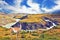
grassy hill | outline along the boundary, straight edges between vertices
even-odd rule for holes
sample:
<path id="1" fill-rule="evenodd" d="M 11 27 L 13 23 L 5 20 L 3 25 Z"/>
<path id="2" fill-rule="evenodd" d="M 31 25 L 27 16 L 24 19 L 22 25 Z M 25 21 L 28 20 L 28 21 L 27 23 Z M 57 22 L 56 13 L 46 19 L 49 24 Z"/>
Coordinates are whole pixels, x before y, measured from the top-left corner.
<path id="1" fill-rule="evenodd" d="M 0 13 L 0 26 L 5 25 L 9 23 L 15 22 L 15 18 L 12 18 L 6 15 L 1 15 Z"/>
<path id="2" fill-rule="evenodd" d="M 32 32 L 26 31 L 28 32 L 24 31 L 20 31 L 18 35 L 18 38 L 21 40 L 60 40 L 60 25 L 58 25 L 58 26 L 54 28 L 47 31 L 46 31 L 37 30 Z M 4 15 L 0 14 L 0 36 L 0 40 L 12 40 L 10 39 L 16 40 L 16 33 L 12 33 L 12 36 L 11 33 L 10 29 L 5 28 L 1 27 L 1 25 L 4 25 L 12 22 L 16 22 L 15 21 L 16 18 L 20 18 L 23 17 L 24 13 L 23 15 L 21 14 L 14 14 L 16 15 L 9 14 L 11 15 L 7 14 L 9 15 Z M 33 14 L 35 15 L 31 14 L 28 14 L 28 17 L 22 20 L 19 21 L 22 22 L 38 22 L 45 23 L 42 18 L 43 17 L 45 16 L 51 18 L 51 19 L 56 20 L 60 22 L 60 19 L 58 15 L 44 14 Z M 56 17 L 55 18 L 55 16 L 56 16 Z M 54 18 L 55 19 L 53 19 L 53 18 Z"/>

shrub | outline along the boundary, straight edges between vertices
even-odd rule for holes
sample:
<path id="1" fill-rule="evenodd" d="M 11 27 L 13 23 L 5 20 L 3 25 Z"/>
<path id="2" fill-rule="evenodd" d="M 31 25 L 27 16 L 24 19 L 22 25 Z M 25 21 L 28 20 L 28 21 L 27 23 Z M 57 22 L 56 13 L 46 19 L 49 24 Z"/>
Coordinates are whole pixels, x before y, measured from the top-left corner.
<path id="1" fill-rule="evenodd" d="M 39 40 L 41 39 L 35 38 L 31 39 L 34 40 Z"/>
<path id="2" fill-rule="evenodd" d="M 38 34 L 37 33 L 33 33 L 30 35 L 34 36 L 38 36 Z"/>
<path id="3" fill-rule="evenodd" d="M 21 34 L 26 34 L 27 32 L 26 31 L 22 31 Z"/>

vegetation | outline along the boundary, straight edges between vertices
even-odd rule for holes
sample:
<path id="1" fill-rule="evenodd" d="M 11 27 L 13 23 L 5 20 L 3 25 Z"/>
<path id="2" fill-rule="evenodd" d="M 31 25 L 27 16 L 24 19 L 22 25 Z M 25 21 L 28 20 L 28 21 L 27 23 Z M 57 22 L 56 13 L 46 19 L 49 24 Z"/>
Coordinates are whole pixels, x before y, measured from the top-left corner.
<path id="1" fill-rule="evenodd" d="M 22 40 L 24 39 L 25 40 L 60 40 L 59 36 L 60 38 L 60 29 L 55 29 L 57 28 L 53 29 L 52 29 L 48 31 L 45 31 L 40 33 L 40 31 L 38 32 L 39 31 L 30 32 L 22 31 L 18 34 L 18 38 Z M 16 34 L 14 32 L 14 35 L 13 33 L 11 37 L 10 33 L 11 34 L 9 30 L 10 29 L 8 29 L 1 27 L 0 28 L 0 40 L 11 40 L 11 38 L 14 40 L 16 40 Z"/>
<path id="2" fill-rule="evenodd" d="M 0 26 L 1 26 L 5 25 L 9 23 L 16 22 L 15 19 L 16 18 L 12 18 L 8 16 L 4 15 L 0 15 Z"/>
<path id="3" fill-rule="evenodd" d="M 38 30 L 31 32 L 28 31 L 26 32 L 26 31 L 21 31 L 18 33 L 18 38 L 19 40 L 60 40 L 60 25 L 57 26 L 58 26 L 50 30 L 47 31 L 38 31 Z M 10 40 L 13 39 L 13 40 L 16 40 L 16 33 L 11 33 L 10 29 L 4 28 L 4 27 L 0 27 L 0 40 Z M 41 22 L 42 21 L 42 23 L 44 23 L 44 21 L 41 19 L 41 17 L 43 17 L 43 15 L 42 14 L 40 15 L 37 14 L 37 15 L 30 15 L 28 16 L 28 19 L 21 20 L 22 22 L 28 22 L 29 21 L 29 22 Z M 6 24 L 10 23 L 10 22 L 15 22 L 13 19 L 7 16 L 4 16 L 4 15 L 0 15 L 0 26 L 1 26 L 2 23 L 4 25 L 5 22 L 8 22 Z M 20 15 L 19 16 L 17 16 L 15 18 L 20 18 Z M 47 17 L 48 15 L 46 15 Z M 8 20 L 10 20 L 8 21 Z M 22 16 L 21 16 L 22 17 Z M 52 16 L 51 16 L 52 17 Z M 32 19 L 31 19 L 32 18 Z M 40 19 L 39 18 L 40 18 Z M 3 19 L 4 19 L 4 20 Z M 5 19 L 6 19 L 6 20 Z M 3 20 L 3 21 L 2 21 Z M 12 35 L 11 35 L 12 34 Z"/>

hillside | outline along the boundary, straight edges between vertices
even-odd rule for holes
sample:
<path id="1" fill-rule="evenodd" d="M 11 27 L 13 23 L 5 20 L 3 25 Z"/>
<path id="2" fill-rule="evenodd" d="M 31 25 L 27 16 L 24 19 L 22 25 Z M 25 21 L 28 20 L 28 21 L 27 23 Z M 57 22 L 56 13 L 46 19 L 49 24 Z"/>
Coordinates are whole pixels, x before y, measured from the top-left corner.
<path id="1" fill-rule="evenodd" d="M 12 18 L 6 15 L 0 14 L 0 26 L 5 25 L 9 23 L 16 22 L 15 19 L 16 18 Z"/>
<path id="2" fill-rule="evenodd" d="M 59 36 L 60 37 L 60 28 L 58 29 L 57 28 L 53 28 L 54 29 L 48 30 L 48 31 L 39 31 L 39 30 L 33 31 L 33 32 L 30 32 L 28 31 L 26 32 L 26 31 L 20 31 L 20 33 L 18 35 L 19 40 L 23 40 L 24 39 L 24 40 L 53 40 L 54 39 L 54 40 L 60 40 Z M 10 29 L 6 29 L 6 28 L 0 27 L 0 40 L 11 40 L 11 39 L 16 40 L 16 34 L 15 33 L 12 33 L 12 35 L 11 35 L 11 32 Z M 59 26 L 60 27 L 60 26 Z"/>
<path id="3" fill-rule="evenodd" d="M 21 40 L 60 40 L 60 25 L 57 26 L 47 31 L 45 31 L 37 30 L 32 32 L 26 31 L 20 31 L 18 35 L 18 38 Z M 10 29 L 8 29 L 1 26 L 4 25 L 5 25 L 9 23 L 16 22 L 15 19 L 20 18 L 22 18 L 24 14 L 14 14 L 16 15 L 9 14 L 11 15 L 7 14 L 8 15 L 4 14 L 0 14 L 0 40 L 12 40 L 10 39 L 16 40 L 16 33 L 12 33 L 12 36 L 11 33 Z M 39 23 L 45 24 L 46 23 L 43 19 L 43 17 L 47 17 L 51 19 L 56 20 L 60 23 L 60 16 L 59 15 L 55 15 L 54 13 L 54 15 L 50 14 L 28 14 L 27 17 L 19 21 L 21 22 L 32 23 L 36 23 L 34 22 Z"/>
<path id="4" fill-rule="evenodd" d="M 60 21 L 60 16 L 55 14 L 28 14 L 26 18 L 20 21 L 23 22 L 40 22 L 44 23 L 43 17 L 45 17 L 49 18 L 53 20 L 56 20 L 60 22 L 59 19 Z M 19 18 L 18 16 L 17 18 Z"/>

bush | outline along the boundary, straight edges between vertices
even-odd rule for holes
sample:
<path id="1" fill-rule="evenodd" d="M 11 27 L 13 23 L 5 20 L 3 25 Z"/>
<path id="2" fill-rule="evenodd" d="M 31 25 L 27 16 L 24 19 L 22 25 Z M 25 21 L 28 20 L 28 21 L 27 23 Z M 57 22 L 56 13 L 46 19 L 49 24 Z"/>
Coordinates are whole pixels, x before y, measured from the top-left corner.
<path id="1" fill-rule="evenodd" d="M 27 32 L 26 31 L 22 31 L 21 34 L 27 34 Z"/>
<path id="2" fill-rule="evenodd" d="M 39 40 L 41 39 L 35 38 L 31 39 L 34 40 Z"/>
<path id="3" fill-rule="evenodd" d="M 30 35 L 34 36 L 38 36 L 38 34 L 36 33 L 34 33 Z"/>

